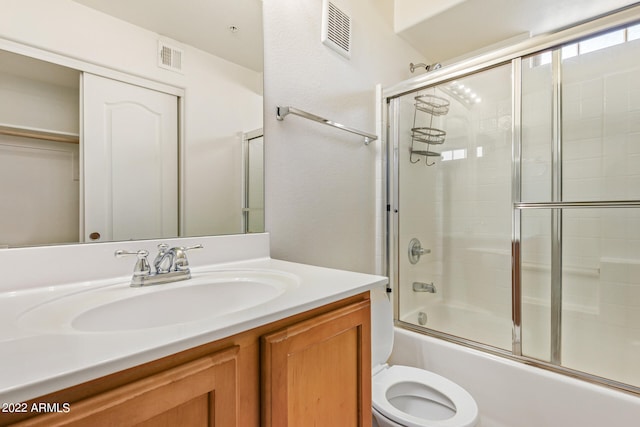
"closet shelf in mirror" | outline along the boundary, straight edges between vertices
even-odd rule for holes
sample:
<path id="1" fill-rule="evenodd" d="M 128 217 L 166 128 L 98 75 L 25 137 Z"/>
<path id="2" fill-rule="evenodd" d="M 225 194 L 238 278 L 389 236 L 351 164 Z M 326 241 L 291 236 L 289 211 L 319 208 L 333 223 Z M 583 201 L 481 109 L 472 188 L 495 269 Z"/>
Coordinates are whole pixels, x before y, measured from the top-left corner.
<path id="1" fill-rule="evenodd" d="M 37 139 L 51 141 L 78 144 L 79 142 L 79 135 L 72 133 L 55 131 L 28 127 L 4 124 L 0 123 L 0 134 L 14 136 Z"/>

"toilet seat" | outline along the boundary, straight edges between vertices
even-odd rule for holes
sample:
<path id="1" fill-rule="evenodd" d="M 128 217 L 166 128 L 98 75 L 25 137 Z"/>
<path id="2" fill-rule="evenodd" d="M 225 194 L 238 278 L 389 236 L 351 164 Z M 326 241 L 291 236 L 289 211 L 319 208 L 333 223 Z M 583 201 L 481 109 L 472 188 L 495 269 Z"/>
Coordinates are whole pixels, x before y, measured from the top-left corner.
<path id="1" fill-rule="evenodd" d="M 401 425 L 409 427 L 469 427 L 476 424 L 478 416 L 478 408 L 474 399 L 467 391 L 453 382 L 437 374 L 422 369 L 405 366 L 392 366 L 381 370 L 373 376 L 372 387 L 372 399 L 373 407 L 381 414 L 387 418 Z M 428 399 L 451 408 L 455 413 L 452 417 L 444 419 L 426 419 L 412 415 L 397 408 L 389 400 L 395 396 L 400 396 L 393 389 L 402 389 L 399 393 L 424 399 Z"/>

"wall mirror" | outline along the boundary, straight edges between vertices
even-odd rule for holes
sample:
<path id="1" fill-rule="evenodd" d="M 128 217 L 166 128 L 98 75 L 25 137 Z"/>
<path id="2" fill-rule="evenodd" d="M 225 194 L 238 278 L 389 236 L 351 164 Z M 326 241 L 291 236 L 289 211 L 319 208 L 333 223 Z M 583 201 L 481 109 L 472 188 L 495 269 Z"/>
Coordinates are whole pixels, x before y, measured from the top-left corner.
<path id="1" fill-rule="evenodd" d="M 0 210 L 0 248 L 42 245 L 227 234 L 264 231 L 262 132 L 263 109 L 262 92 L 262 2 L 258 0 L 166 0 L 161 3 L 151 0 L 26 0 L 8 4 L 0 19 Z"/>

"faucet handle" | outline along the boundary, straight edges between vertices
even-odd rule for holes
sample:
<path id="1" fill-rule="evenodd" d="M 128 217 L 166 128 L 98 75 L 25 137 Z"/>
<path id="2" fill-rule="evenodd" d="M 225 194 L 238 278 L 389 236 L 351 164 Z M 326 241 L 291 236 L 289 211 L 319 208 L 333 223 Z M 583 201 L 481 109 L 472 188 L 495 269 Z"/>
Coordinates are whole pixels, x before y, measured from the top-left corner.
<path id="1" fill-rule="evenodd" d="M 174 271 L 185 271 L 189 269 L 189 263 L 186 254 L 186 252 L 191 250 L 204 248 L 204 246 L 200 244 L 189 247 L 176 247 L 171 249 L 175 252 L 174 267 Z"/>
<path id="2" fill-rule="evenodd" d="M 138 258 L 134 268 L 133 276 L 149 276 L 151 271 L 147 257 L 150 253 L 146 250 L 130 251 L 121 250 L 117 250 L 113 255 L 117 258 L 121 258 L 125 256 L 134 255 Z"/>

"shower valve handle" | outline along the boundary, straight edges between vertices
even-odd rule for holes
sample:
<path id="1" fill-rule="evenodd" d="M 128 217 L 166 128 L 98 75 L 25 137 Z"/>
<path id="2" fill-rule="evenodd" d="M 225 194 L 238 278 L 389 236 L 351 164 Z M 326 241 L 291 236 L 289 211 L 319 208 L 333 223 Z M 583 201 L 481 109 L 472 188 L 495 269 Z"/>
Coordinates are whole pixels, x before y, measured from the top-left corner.
<path id="1" fill-rule="evenodd" d="M 422 255 L 427 254 L 431 252 L 431 250 L 429 249 L 415 247 L 412 249 L 412 253 L 415 255 Z"/>
<path id="2" fill-rule="evenodd" d="M 413 238 L 409 244 L 409 249 L 408 253 L 410 264 L 416 264 L 419 260 L 421 256 L 427 254 L 431 252 L 431 250 L 422 247 L 420 242 L 417 238 Z"/>

